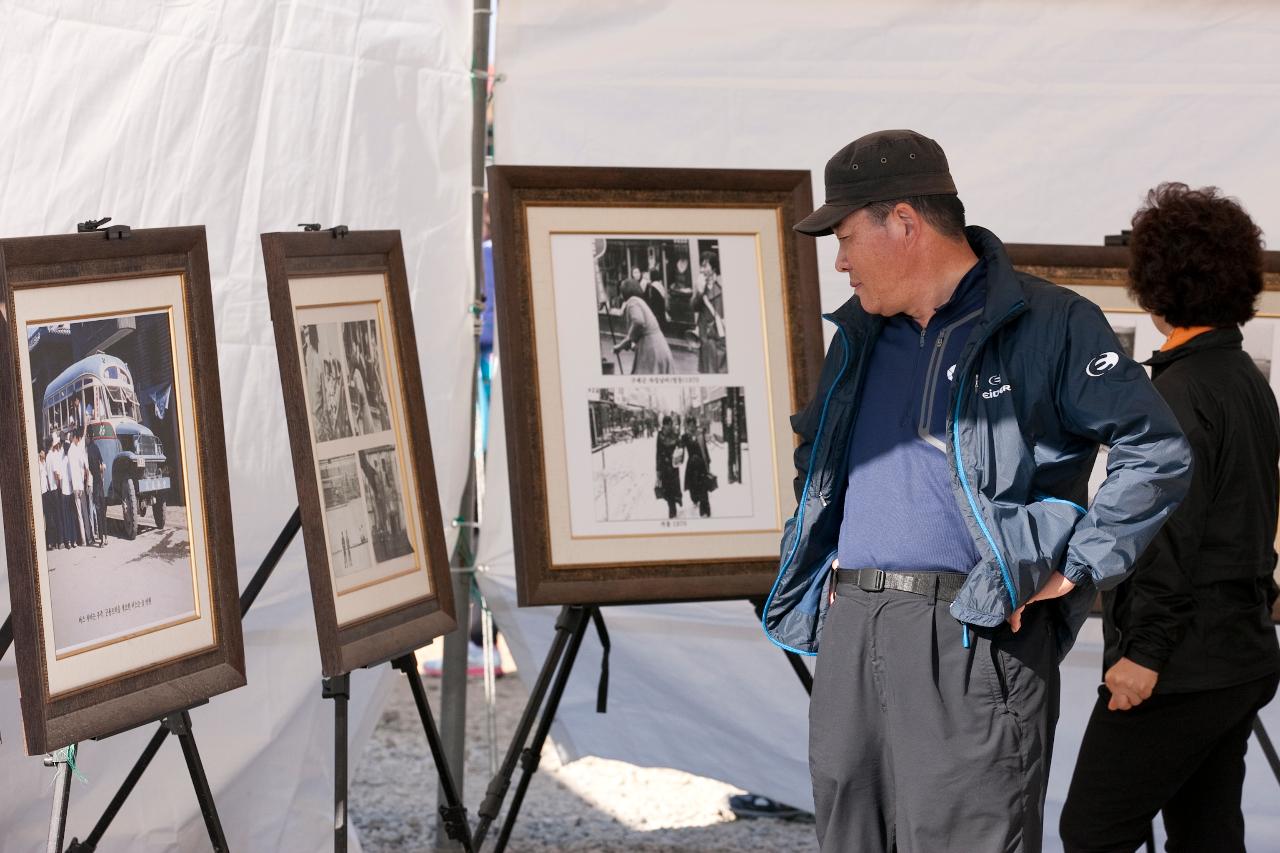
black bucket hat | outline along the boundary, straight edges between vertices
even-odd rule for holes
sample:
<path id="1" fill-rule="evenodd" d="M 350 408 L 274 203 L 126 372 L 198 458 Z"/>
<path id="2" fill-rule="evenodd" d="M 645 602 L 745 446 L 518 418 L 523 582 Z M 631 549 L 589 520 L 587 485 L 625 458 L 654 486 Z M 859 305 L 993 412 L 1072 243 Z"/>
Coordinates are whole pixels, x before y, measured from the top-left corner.
<path id="1" fill-rule="evenodd" d="M 926 195 L 957 195 L 945 154 L 937 142 L 914 131 L 901 129 L 880 131 L 863 136 L 844 147 L 829 160 L 825 169 L 825 203 L 794 227 L 796 231 L 813 236 L 829 235 L 837 224 L 851 213 L 872 203 Z"/>

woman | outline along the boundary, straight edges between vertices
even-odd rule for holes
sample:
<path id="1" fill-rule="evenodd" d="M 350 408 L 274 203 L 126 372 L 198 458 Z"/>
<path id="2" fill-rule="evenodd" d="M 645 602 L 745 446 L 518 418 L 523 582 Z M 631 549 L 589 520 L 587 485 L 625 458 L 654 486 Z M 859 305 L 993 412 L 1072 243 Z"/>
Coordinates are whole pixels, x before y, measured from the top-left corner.
<path id="1" fill-rule="evenodd" d="M 699 351 L 699 372 L 703 374 L 727 373 L 725 348 L 723 314 L 723 290 L 720 280 L 720 271 L 717 253 L 708 251 L 701 254 L 701 284 L 695 286 L 692 307 L 695 313 L 700 346 Z"/>
<path id="2" fill-rule="evenodd" d="M 675 451 L 681 447 L 680 435 L 675 428 L 670 414 L 662 417 L 662 425 L 657 435 L 656 444 L 656 475 L 655 496 L 660 500 L 665 500 L 668 506 L 669 518 L 676 518 L 677 510 L 683 503 L 680 481 L 679 469 L 674 458 Z"/>
<path id="3" fill-rule="evenodd" d="M 1262 284 L 1261 233 L 1239 204 L 1211 188 L 1193 190 L 1182 184 L 1162 184 L 1133 219 L 1129 291 L 1168 340 L 1150 360 L 1155 385 L 1172 408 L 1191 445 L 1194 461 L 1191 489 L 1123 584 L 1104 594 L 1104 683 L 1085 735 L 1060 824 L 1067 851 L 1137 849 L 1157 811 L 1163 812 L 1169 850 L 1244 851 L 1244 824 L 1240 806 L 1246 744 L 1257 713 L 1274 696 L 1280 676 L 1280 653 L 1272 620 L 1280 445 L 1280 415 L 1268 382 L 1242 347 L 1241 325 L 1253 317 Z"/>
<path id="4" fill-rule="evenodd" d="M 686 450 L 687 465 L 685 471 L 685 490 L 689 492 L 692 501 L 698 508 L 700 517 L 710 517 L 709 493 L 711 489 L 710 461 L 706 437 L 707 427 L 705 423 L 696 423 L 693 427 L 693 433 L 686 432 L 682 437 L 681 443 Z"/>
<path id="5" fill-rule="evenodd" d="M 630 374 L 637 375 L 668 374 L 673 372 L 673 362 L 670 348 L 652 311 L 643 299 L 643 291 L 639 282 L 629 280 L 623 284 L 624 301 L 622 315 L 627 331 L 623 340 L 612 346 L 615 354 L 623 349 L 634 348 L 635 353 Z"/>
<path id="6" fill-rule="evenodd" d="M 653 313 L 664 335 L 669 333 L 669 324 L 670 320 L 668 308 L 669 298 L 663 279 L 660 266 L 655 263 L 644 275 L 641 281 L 643 286 L 643 298 Z"/>

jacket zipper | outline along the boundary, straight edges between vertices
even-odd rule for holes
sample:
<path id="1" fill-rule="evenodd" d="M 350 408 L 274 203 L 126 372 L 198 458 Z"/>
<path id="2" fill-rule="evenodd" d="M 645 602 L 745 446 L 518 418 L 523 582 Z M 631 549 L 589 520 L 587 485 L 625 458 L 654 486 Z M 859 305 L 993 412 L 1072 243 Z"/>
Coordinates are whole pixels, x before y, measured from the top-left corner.
<path id="1" fill-rule="evenodd" d="M 843 345 L 843 358 L 841 366 L 825 397 L 810 457 L 809 464 L 796 518 L 797 533 L 790 552 L 784 561 L 761 611 L 761 625 L 767 638 L 774 644 L 783 649 L 794 653 L 813 656 L 814 652 L 806 652 L 786 645 L 776 640 L 768 630 L 766 623 L 767 615 L 779 583 L 794 559 L 802 538 L 804 517 L 815 461 L 822 437 L 830 401 L 848 367 L 851 346 L 846 331 L 828 315 L 823 316 L 835 324 Z"/>
<path id="2" fill-rule="evenodd" d="M 1018 608 L 1018 598 L 1008 566 L 988 527 L 970 487 L 963 462 L 959 432 L 960 419 L 964 397 L 962 383 L 957 383 L 958 390 L 952 422 L 952 441 L 955 465 L 960 482 L 975 519 L 996 558 L 1002 574 L 1002 578 L 1014 609 Z M 965 367 L 966 372 L 970 369 L 991 337 L 1011 318 L 1024 307 L 1024 302 L 1018 302 L 995 324 L 986 332 L 975 348 L 973 356 Z M 975 373 L 975 395 L 977 390 L 977 378 Z"/>

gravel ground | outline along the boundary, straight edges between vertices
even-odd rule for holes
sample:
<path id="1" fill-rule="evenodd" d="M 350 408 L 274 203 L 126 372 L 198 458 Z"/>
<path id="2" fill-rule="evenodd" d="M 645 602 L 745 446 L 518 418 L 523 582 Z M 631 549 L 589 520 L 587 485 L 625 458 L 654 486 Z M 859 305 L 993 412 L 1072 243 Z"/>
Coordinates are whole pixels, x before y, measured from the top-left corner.
<path id="1" fill-rule="evenodd" d="M 727 796 L 742 791 L 727 784 L 671 769 L 640 767 L 617 761 L 588 757 L 564 766 L 549 742 L 524 802 L 508 848 L 515 853 L 603 853 L 607 851 L 643 851 L 647 853 L 731 853 L 817 850 L 812 823 L 736 819 L 727 806 Z M 381 720 L 366 748 L 350 789 L 350 815 L 367 853 L 432 850 L 434 843 L 436 788 L 435 771 L 407 684 L 398 678 Z M 474 826 L 476 810 L 491 776 L 483 686 L 478 678 L 469 684 L 467 760 L 464 801 Z M 510 675 L 497 681 L 498 761 L 509 742 L 528 694 L 516 676 Z M 424 679 L 438 723 L 439 679 Z M 490 832 L 485 846 L 491 849 L 501 827 L 501 815 Z M 520 773 L 518 767 L 507 799 L 509 803 Z"/>

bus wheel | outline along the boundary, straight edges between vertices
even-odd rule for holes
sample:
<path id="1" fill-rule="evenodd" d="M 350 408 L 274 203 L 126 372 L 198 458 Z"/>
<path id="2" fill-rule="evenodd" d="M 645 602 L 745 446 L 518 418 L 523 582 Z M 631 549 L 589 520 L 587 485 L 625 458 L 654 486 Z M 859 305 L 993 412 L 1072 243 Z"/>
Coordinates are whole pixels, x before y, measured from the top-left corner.
<path id="1" fill-rule="evenodd" d="M 135 481 L 130 478 L 125 481 L 122 499 L 124 534 L 126 539 L 131 540 L 135 539 L 138 528 L 138 501 Z"/>
<path id="2" fill-rule="evenodd" d="M 162 499 L 158 498 L 154 501 L 153 512 L 153 516 L 157 529 L 163 529 L 165 526 L 165 515 L 166 505 Z"/>

